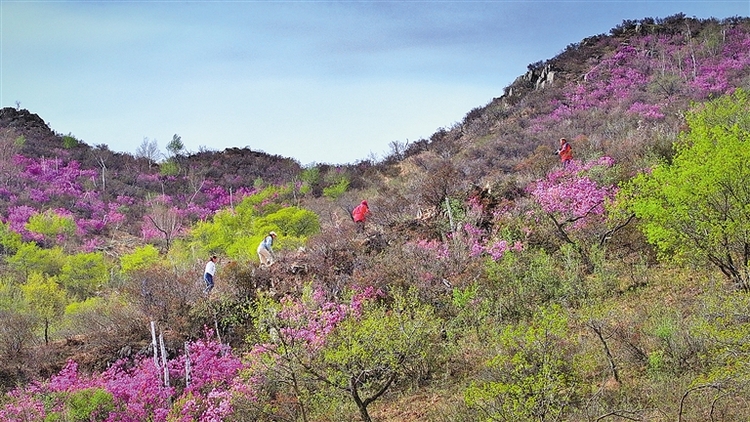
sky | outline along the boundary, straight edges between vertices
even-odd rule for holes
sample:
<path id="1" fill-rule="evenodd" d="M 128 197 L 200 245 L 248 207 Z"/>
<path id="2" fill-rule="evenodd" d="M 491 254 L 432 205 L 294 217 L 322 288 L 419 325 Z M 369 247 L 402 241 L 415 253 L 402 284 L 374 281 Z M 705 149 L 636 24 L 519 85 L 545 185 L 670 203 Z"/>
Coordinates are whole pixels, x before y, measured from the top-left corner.
<path id="1" fill-rule="evenodd" d="M 429 138 L 435 131 L 455 125 L 473 108 L 484 106 L 527 70 L 529 64 L 550 59 L 586 37 L 607 33 L 625 20 L 666 17 L 679 13 L 698 18 L 750 16 L 750 0 L 670 1 L 545 0 L 353 1 L 297 0 L 156 1 L 142 0 L 114 1 L 0 0 L 0 106 L 25 109 L 40 116 L 56 133 L 73 136 L 91 146 L 106 144 L 112 151 L 133 153 L 145 141 L 156 142 L 163 153 L 175 134 L 181 137 L 187 152 L 241 147 L 296 159 L 303 166 L 317 163 L 344 164 L 386 157 L 394 141 L 401 144 Z"/>

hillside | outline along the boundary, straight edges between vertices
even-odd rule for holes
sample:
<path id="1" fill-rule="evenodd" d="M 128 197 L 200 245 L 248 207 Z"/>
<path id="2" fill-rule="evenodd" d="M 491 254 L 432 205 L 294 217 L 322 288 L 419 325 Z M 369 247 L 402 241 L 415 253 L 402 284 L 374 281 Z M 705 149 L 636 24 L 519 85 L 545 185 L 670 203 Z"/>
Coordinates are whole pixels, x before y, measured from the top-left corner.
<path id="1" fill-rule="evenodd" d="M 0 109 L 0 259 L 0 389 L 0 420 L 455 421 L 749 420 L 745 399 L 750 385 L 747 340 L 750 336 L 748 171 L 750 122 L 750 19 L 702 20 L 678 16 L 631 21 L 567 47 L 556 57 L 533 64 L 495 99 L 468 112 L 462 121 L 413 143 L 395 144 L 383 160 L 303 168 L 294 160 L 245 149 L 191 152 L 175 148 L 163 157 L 114 153 L 104 145 L 91 146 L 51 130 L 41 117 L 23 109 Z M 259 267 L 255 248 L 273 230 L 275 264 Z M 363 233 L 358 233 L 348 213 L 364 198 L 372 209 Z M 204 265 L 212 254 L 218 255 L 216 286 L 210 294 L 202 293 Z M 555 152 L 564 136 L 572 146 L 574 159 L 564 166 Z"/>

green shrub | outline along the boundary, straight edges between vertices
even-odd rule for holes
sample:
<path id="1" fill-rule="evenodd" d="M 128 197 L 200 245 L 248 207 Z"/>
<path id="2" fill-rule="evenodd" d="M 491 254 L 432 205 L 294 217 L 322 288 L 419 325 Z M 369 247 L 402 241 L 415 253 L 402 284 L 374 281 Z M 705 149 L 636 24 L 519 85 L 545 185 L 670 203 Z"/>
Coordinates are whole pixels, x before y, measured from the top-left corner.
<path id="1" fill-rule="evenodd" d="M 346 192 L 349 186 L 350 182 L 348 177 L 342 175 L 341 177 L 330 185 L 323 188 L 323 194 L 324 196 L 332 199 L 336 199 Z"/>
<path id="2" fill-rule="evenodd" d="M 145 269 L 159 262 L 160 261 L 159 252 L 153 245 L 148 244 L 141 247 L 136 248 L 132 253 L 122 256 L 120 260 L 121 270 L 124 273 L 129 273 L 131 272 Z"/>
<path id="3" fill-rule="evenodd" d="M 160 175 L 165 176 L 175 176 L 179 174 L 180 168 L 178 163 L 171 159 L 161 163 L 159 168 L 160 172 Z"/>
<path id="4" fill-rule="evenodd" d="M 66 149 L 70 149 L 75 147 L 79 145 L 80 143 L 75 137 L 70 134 L 69 134 L 62 137 L 62 143 L 64 148 Z"/>
<path id="5" fill-rule="evenodd" d="M 582 391 L 574 364 L 575 342 L 571 341 L 567 313 L 559 306 L 553 305 L 537 311 L 529 321 L 506 326 L 499 338 L 497 346 L 498 353 L 487 365 L 486 379 L 474 382 L 465 392 L 465 400 L 468 406 L 478 410 L 477 417 L 484 421 L 508 420 L 517 421 L 544 421 L 563 420 L 568 407 L 579 399 Z"/>

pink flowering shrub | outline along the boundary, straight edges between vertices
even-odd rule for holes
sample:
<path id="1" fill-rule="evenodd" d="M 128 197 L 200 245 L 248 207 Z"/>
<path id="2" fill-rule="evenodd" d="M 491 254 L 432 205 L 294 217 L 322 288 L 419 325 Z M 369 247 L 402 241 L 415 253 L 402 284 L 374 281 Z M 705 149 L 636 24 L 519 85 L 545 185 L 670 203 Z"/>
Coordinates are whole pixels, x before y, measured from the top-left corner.
<path id="1" fill-rule="evenodd" d="M 167 362 L 172 386 L 164 386 L 161 367 L 157 367 L 151 357 L 138 358 L 135 362 L 121 360 L 99 375 L 85 376 L 79 373 L 77 363 L 71 360 L 61 371 L 46 382 L 36 382 L 6 394 L 4 407 L 0 407 L 0 421 L 23 420 L 44 420 L 66 412 L 70 404 L 65 401 L 80 391 L 93 389 L 102 390 L 111 396 L 113 405 L 106 415 L 99 415 L 99 420 L 110 422 L 137 422 L 148 420 L 156 422 L 169 420 L 190 421 L 220 421 L 232 414 L 231 402 L 233 395 L 237 393 L 252 397 L 253 388 L 241 382 L 237 376 L 244 366 L 238 357 L 234 356 L 230 348 L 215 341 L 208 330 L 205 338 L 188 344 L 190 364 L 190 382 L 185 384 L 186 355 L 181 355 Z"/>
<path id="2" fill-rule="evenodd" d="M 543 211 L 561 225 L 571 224 L 573 228 L 579 229 L 594 221 L 602 220 L 605 212 L 605 202 L 612 199 L 616 193 L 617 189 L 614 185 L 604 185 L 591 178 L 591 171 L 598 167 L 611 167 L 614 163 L 610 157 L 603 157 L 595 161 L 584 163 L 574 160 L 565 168 L 560 168 L 549 173 L 545 179 L 539 180 L 529 186 L 528 191 Z"/>
<path id="3" fill-rule="evenodd" d="M 322 289 L 314 289 L 302 298 L 284 297 L 280 302 L 280 307 L 275 324 L 280 338 L 291 344 L 300 344 L 309 351 L 319 350 L 324 344 L 327 336 L 335 329 L 337 325 L 349 317 L 358 318 L 361 314 L 362 307 L 365 303 L 383 296 L 382 292 L 371 286 L 360 289 L 355 289 L 348 303 L 329 300 Z"/>

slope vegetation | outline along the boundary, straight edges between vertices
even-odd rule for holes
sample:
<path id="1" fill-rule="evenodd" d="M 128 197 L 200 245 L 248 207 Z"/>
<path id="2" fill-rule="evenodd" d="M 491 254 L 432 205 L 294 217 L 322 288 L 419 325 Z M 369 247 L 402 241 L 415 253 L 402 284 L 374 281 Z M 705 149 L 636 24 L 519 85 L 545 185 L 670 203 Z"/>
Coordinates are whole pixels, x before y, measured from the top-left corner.
<path id="1" fill-rule="evenodd" d="M 469 112 L 461 122 L 414 143 L 396 144 L 383 160 L 303 168 L 293 160 L 244 149 L 189 153 L 173 147 L 168 156 L 118 154 L 51 131 L 40 117 L 25 110 L 0 109 L 0 247 L 0 384 L 6 393 L 0 400 L 0 420 L 457 421 L 749 420 L 744 401 L 750 385 L 747 340 L 750 335 L 748 169 L 750 129 L 750 19 L 701 20 L 679 16 L 631 21 L 570 46 L 554 58 L 534 64 L 497 98 Z M 255 248 L 272 231 L 278 234 L 273 245 L 275 264 L 260 267 Z M 357 231 L 349 213 L 364 198 L 372 208 L 363 233 Z M 217 254 L 216 288 L 209 294 L 202 293 L 204 264 Z M 555 151 L 562 136 L 573 146 L 574 160 L 563 167 Z"/>

